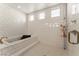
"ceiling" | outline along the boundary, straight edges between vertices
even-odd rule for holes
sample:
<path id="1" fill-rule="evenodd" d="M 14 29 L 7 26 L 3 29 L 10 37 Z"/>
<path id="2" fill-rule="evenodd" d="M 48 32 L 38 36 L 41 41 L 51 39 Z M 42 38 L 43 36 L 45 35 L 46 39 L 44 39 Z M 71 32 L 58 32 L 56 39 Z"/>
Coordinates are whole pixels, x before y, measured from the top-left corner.
<path id="1" fill-rule="evenodd" d="M 45 8 L 58 4 L 59 3 L 6 3 L 7 6 L 8 4 L 8 6 L 19 10 L 25 13 L 31 13 L 31 12 L 39 10 Z"/>

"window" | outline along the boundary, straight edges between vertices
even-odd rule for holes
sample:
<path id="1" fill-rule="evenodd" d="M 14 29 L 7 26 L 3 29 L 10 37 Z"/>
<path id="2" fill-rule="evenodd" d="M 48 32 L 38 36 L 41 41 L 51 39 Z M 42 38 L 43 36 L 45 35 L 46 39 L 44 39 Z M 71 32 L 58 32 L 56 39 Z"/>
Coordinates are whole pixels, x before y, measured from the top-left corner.
<path id="1" fill-rule="evenodd" d="M 77 11 L 79 14 L 79 4 L 77 4 Z"/>
<path id="2" fill-rule="evenodd" d="M 76 14 L 76 5 L 72 5 L 72 14 Z"/>
<path id="3" fill-rule="evenodd" d="M 72 7 L 72 15 L 75 14 L 79 14 L 79 4 L 73 4 Z"/>
<path id="4" fill-rule="evenodd" d="M 29 17 L 29 21 L 34 21 L 34 15 L 30 15 Z"/>
<path id="5" fill-rule="evenodd" d="M 45 19 L 45 13 L 43 12 L 39 14 L 39 19 Z"/>
<path id="6" fill-rule="evenodd" d="M 60 9 L 54 9 L 56 10 L 52 10 L 51 13 L 51 17 L 56 17 L 60 16 Z"/>

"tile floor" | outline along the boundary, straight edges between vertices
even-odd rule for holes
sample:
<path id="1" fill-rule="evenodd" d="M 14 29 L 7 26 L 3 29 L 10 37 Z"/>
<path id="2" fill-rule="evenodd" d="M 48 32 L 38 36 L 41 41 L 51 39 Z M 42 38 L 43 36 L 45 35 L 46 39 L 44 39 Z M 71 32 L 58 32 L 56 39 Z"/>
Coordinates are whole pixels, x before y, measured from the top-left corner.
<path id="1" fill-rule="evenodd" d="M 39 43 L 33 47 L 29 50 L 24 52 L 22 55 L 23 56 L 64 56 L 68 55 L 67 52 L 67 50 L 62 49 L 64 48 L 59 48 L 53 47 L 49 45 L 41 43 Z"/>

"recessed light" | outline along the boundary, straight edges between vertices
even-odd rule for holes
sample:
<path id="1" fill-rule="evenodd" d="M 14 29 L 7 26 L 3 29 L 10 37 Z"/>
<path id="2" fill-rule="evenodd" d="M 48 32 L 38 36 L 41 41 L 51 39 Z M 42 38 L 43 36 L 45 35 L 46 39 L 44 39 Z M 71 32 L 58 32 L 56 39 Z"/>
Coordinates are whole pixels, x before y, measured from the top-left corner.
<path id="1" fill-rule="evenodd" d="M 21 6 L 17 6 L 17 8 L 21 8 Z"/>

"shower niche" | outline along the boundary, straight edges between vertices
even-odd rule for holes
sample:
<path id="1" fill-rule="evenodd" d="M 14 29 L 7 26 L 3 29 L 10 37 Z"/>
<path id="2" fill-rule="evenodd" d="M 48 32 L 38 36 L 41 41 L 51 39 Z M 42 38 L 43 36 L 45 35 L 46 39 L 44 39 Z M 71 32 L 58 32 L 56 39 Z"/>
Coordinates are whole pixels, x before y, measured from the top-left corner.
<path id="1" fill-rule="evenodd" d="M 77 30 L 73 30 L 69 32 L 68 35 L 68 42 L 71 44 L 79 44 L 79 32 Z"/>

